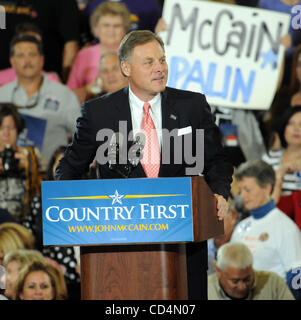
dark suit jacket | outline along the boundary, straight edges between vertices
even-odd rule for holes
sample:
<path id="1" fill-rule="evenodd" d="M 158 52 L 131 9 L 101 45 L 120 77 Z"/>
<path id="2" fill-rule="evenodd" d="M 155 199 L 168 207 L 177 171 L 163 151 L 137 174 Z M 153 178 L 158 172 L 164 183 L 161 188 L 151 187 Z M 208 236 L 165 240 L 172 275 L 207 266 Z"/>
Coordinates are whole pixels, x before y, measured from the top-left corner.
<path id="1" fill-rule="evenodd" d="M 214 193 L 220 194 L 227 198 L 229 196 L 233 170 L 232 166 L 225 156 L 221 142 L 221 135 L 219 129 L 214 123 L 214 119 L 204 95 L 196 93 L 166 87 L 162 94 L 162 127 L 170 131 L 176 129 L 191 127 L 192 143 L 192 153 L 195 153 L 196 135 L 195 136 L 196 129 L 204 129 L 204 167 L 203 174 L 209 186 Z M 132 130 L 131 113 L 129 103 L 128 86 L 120 91 L 91 100 L 85 103 L 82 108 L 82 114 L 77 123 L 77 130 L 74 135 L 72 143 L 67 149 L 56 170 L 55 178 L 61 180 L 78 179 L 89 170 L 89 165 L 93 160 L 99 147 L 104 141 L 96 141 L 97 132 L 101 129 L 108 128 L 115 132 L 119 132 L 119 121 L 127 121 L 127 134 Z M 183 161 L 179 164 L 175 163 L 174 154 L 175 144 L 171 140 L 170 147 L 170 164 L 162 164 L 162 158 L 159 173 L 159 177 L 166 177 L 185 176 L 185 169 L 196 166 L 193 164 L 185 163 L 184 150 L 184 144 L 183 146 L 182 157 Z M 118 174 L 109 169 L 108 165 L 99 165 L 99 176 L 102 178 L 121 178 Z M 144 171 L 140 163 L 132 172 L 130 177 L 145 177 Z M 127 144 L 127 149 L 134 143 L 130 140 Z M 184 135 L 179 138 L 184 142 Z M 164 139 L 161 145 L 166 146 Z M 179 140 L 175 141 L 175 143 L 179 143 Z"/>
<path id="2" fill-rule="evenodd" d="M 221 134 L 214 122 L 214 118 L 204 95 L 186 91 L 174 89 L 168 87 L 161 93 L 162 119 L 162 129 L 175 130 L 191 127 L 191 133 L 187 133 L 192 140 L 192 154 L 195 155 L 196 149 L 196 129 L 204 129 L 204 168 L 203 173 L 206 181 L 213 192 L 222 195 L 226 198 L 229 196 L 233 170 L 232 166 L 225 156 L 221 142 Z M 98 150 L 103 149 L 105 142 L 108 146 L 110 141 L 96 141 L 97 134 L 100 129 L 108 128 L 119 133 L 119 120 L 127 123 L 126 136 L 132 129 L 131 113 L 129 104 L 128 87 L 120 91 L 91 100 L 85 103 L 82 108 L 82 114 L 77 123 L 77 129 L 74 135 L 72 143 L 67 149 L 56 170 L 55 178 L 60 180 L 79 179 L 87 172 Z M 188 294 L 189 299 L 207 299 L 207 241 L 199 243 L 188 243 L 186 247 Z M 188 135 L 175 138 L 170 144 L 170 164 L 164 164 L 161 157 L 161 163 L 159 173 L 159 177 L 168 177 L 185 176 L 187 168 L 195 167 L 184 157 L 185 143 Z M 100 178 L 120 178 L 121 176 L 109 169 L 108 164 L 98 165 Z M 130 178 L 145 177 L 144 171 L 140 163 L 133 169 Z M 174 156 L 174 152 L 180 143 L 182 143 L 182 161 L 175 161 L 179 159 Z M 163 136 L 161 156 L 168 144 Z M 124 146 L 128 149 L 132 146 L 133 142 L 129 141 Z"/>

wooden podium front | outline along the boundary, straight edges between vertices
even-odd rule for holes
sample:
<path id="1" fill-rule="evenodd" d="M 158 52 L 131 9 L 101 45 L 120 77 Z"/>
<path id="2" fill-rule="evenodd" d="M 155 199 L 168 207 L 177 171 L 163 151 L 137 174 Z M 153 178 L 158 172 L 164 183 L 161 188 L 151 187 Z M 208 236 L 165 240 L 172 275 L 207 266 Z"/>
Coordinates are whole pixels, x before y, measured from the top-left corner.
<path id="1" fill-rule="evenodd" d="M 184 300 L 188 299 L 186 257 L 186 252 L 185 243 L 177 243 L 171 244 L 163 243 L 161 244 L 133 244 L 93 246 L 89 246 L 81 247 L 81 272 L 82 300 Z M 223 222 L 218 220 L 216 214 L 216 200 L 210 189 L 202 177 L 191 177 L 192 193 L 193 215 L 193 224 L 194 242 L 200 242 L 216 236 L 223 235 L 224 231 L 223 226 Z"/>

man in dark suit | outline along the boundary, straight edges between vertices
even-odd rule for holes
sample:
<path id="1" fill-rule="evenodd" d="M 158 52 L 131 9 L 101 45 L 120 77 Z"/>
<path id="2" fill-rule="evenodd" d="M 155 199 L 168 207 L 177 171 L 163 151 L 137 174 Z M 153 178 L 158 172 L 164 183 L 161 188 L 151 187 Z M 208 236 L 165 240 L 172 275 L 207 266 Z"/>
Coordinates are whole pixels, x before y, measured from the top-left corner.
<path id="1" fill-rule="evenodd" d="M 129 79 L 129 87 L 108 95 L 86 102 L 82 108 L 82 116 L 78 119 L 76 132 L 72 143 L 67 149 L 56 170 L 56 179 L 78 179 L 87 171 L 95 156 L 98 163 L 98 174 L 100 178 L 143 177 L 170 177 L 203 174 L 206 181 L 217 199 L 217 217 L 221 220 L 228 210 L 227 199 L 229 195 L 233 170 L 224 153 L 221 143 L 219 130 L 215 123 L 205 96 L 201 94 L 166 87 L 168 71 L 164 50 L 164 44 L 158 36 L 149 31 L 133 31 L 124 38 L 119 49 L 119 60 L 122 73 Z M 140 131 L 144 125 L 147 116 L 156 132 L 155 140 L 161 152 L 158 165 L 153 167 L 155 173 L 149 174 L 146 162 L 141 160 L 137 165 L 108 165 L 107 160 L 111 157 L 103 152 L 105 146 L 109 148 L 112 144 L 113 138 L 103 139 L 107 132 L 124 132 L 117 137 L 129 138 L 128 141 L 120 141 L 120 154 L 125 149 L 125 154 L 130 157 L 131 152 L 127 152 L 135 144 L 134 140 L 135 132 Z M 189 299 L 207 299 L 207 242 L 186 245 L 188 280 L 188 293 Z M 177 132 L 173 137 L 174 144 L 168 140 L 169 136 L 165 132 Z M 142 152 L 145 156 L 148 151 L 147 138 Z M 147 112 L 143 109 L 147 103 L 151 109 Z M 199 134 L 200 129 L 204 130 L 203 140 Z M 162 157 L 168 146 L 168 157 Z M 195 157 L 186 156 L 189 149 Z M 177 147 L 179 143 L 184 146 L 180 152 Z M 191 149 L 185 147 L 188 140 L 191 145 Z M 201 145 L 203 146 L 202 154 L 198 153 Z M 156 153 L 152 148 L 152 155 Z M 204 158 L 200 161 L 200 156 Z"/>

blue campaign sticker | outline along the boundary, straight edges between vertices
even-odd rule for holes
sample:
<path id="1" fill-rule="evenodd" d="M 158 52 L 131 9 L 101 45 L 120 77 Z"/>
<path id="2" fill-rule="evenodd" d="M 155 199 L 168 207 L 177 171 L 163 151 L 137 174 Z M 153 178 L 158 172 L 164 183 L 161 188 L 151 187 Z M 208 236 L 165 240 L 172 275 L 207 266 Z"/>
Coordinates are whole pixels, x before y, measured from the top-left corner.
<path id="1" fill-rule="evenodd" d="M 43 235 L 43 245 L 76 245 L 99 244 L 146 243 L 171 242 L 186 242 L 193 241 L 193 225 L 192 212 L 191 179 L 185 178 L 127 179 L 67 181 L 48 181 L 42 182 Z"/>
<path id="2" fill-rule="evenodd" d="M 59 107 L 60 103 L 59 101 L 50 97 L 46 99 L 44 105 L 44 109 L 55 111 L 57 111 Z"/>

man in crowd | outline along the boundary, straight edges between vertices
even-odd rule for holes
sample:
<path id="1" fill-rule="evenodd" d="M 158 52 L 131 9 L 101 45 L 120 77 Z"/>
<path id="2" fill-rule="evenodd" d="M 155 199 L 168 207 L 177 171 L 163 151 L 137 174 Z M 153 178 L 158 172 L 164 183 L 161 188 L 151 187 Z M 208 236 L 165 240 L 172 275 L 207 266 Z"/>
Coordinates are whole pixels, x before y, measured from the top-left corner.
<path id="1" fill-rule="evenodd" d="M 65 83 L 68 77 L 72 64 L 79 49 L 79 28 L 78 9 L 75 0 L 67 0 L 63 1 L 59 0 L 24 0 L 20 1 L 10 0 L 0 1 L 1 8 L 4 8 L 6 13 L 6 28 L 0 32 L 1 48 L 7 48 L 15 32 L 15 26 L 21 23 L 34 23 L 42 30 L 43 36 L 45 60 L 44 66 L 45 72 L 56 72 Z M 0 50 L 0 69 L 9 68 L 9 61 L 8 50 Z"/>
<path id="2" fill-rule="evenodd" d="M 99 76 L 95 83 L 91 84 L 88 90 L 89 92 L 88 96 L 86 100 L 102 95 L 106 93 L 111 93 L 116 91 L 127 86 L 128 82 L 127 78 L 123 76 L 120 70 L 118 59 L 118 54 L 114 51 L 109 51 L 101 56 L 99 63 Z"/>
<path id="3" fill-rule="evenodd" d="M 26 123 L 26 129 L 22 138 L 23 144 L 39 146 L 44 159 L 48 162 L 53 152 L 60 145 L 64 145 L 68 143 L 68 138 L 75 128 L 75 122 L 80 112 L 80 106 L 76 97 L 72 91 L 62 84 L 49 81 L 46 76 L 42 74 L 42 70 L 44 62 L 44 57 L 41 43 L 35 37 L 28 35 L 21 35 L 13 38 L 10 47 L 10 61 L 17 74 L 16 80 L 0 88 L 0 102 L 10 102 L 17 106 L 20 113 L 24 116 Z"/>
<path id="4" fill-rule="evenodd" d="M 209 276 L 208 281 L 208 299 L 211 300 L 295 300 L 286 283 L 280 276 L 273 272 L 254 270 L 253 267 L 253 257 L 251 252 L 245 244 L 237 242 L 233 243 L 227 243 L 223 245 L 218 249 L 217 258 L 215 262 L 215 267 L 216 273 Z"/>

